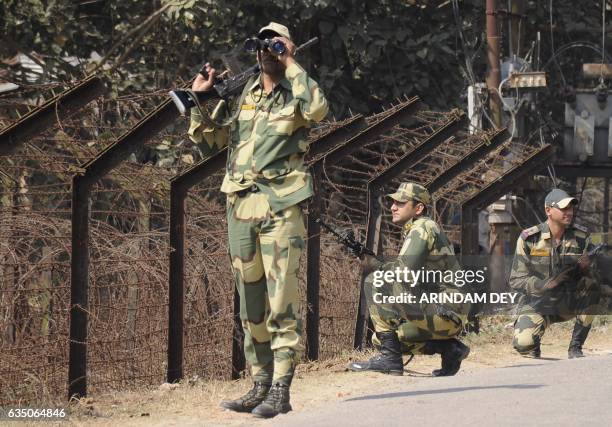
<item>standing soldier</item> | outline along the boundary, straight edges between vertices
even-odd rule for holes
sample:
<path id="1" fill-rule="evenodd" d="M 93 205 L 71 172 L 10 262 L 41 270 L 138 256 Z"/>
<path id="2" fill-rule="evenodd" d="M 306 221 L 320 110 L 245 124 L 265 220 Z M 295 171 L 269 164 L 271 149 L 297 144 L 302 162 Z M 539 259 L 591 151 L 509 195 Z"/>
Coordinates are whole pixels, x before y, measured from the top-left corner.
<path id="1" fill-rule="evenodd" d="M 592 314 L 597 303 L 596 282 L 593 277 L 587 253 L 591 248 L 589 235 L 583 227 L 573 224 L 574 210 L 577 200 L 560 189 L 553 189 L 545 198 L 546 221 L 523 231 L 517 241 L 515 256 L 509 282 L 512 288 L 522 293 L 519 304 L 519 316 L 515 323 L 513 346 L 523 356 L 541 357 L 540 344 L 545 330 L 550 324 L 576 318 L 572 336 L 568 350 L 568 358 L 583 357 L 582 347 L 587 337 L 594 317 Z"/>
<path id="2" fill-rule="evenodd" d="M 207 158 L 228 145 L 227 170 L 220 190 L 227 194 L 227 214 L 230 254 L 237 287 L 240 297 L 240 315 L 245 334 L 244 347 L 246 359 L 250 365 L 254 386 L 248 393 L 240 398 L 221 402 L 221 407 L 238 412 L 252 412 L 255 416 L 268 418 L 291 410 L 289 389 L 302 348 L 299 342 L 302 328 L 298 316 L 298 276 L 300 256 L 304 246 L 305 231 L 303 215 L 297 204 L 313 195 L 311 177 L 304 166 L 308 128 L 325 117 L 328 111 L 327 101 L 317 84 L 294 59 L 295 47 L 287 27 L 273 22 L 259 30 L 258 39 L 280 41 L 286 45 L 286 52 L 277 56 L 265 47 L 256 53 L 261 72 L 258 79 L 247 84 L 241 100 L 239 116 L 228 129 L 207 127 L 198 112 L 192 112 L 189 134 L 192 140 L 200 145 Z M 211 90 L 216 72 L 206 63 L 206 76 L 198 75 L 193 84 L 193 91 Z M 228 115 L 223 100 L 213 112 L 212 119 Z"/>
<path id="3" fill-rule="evenodd" d="M 365 282 L 369 301 L 369 312 L 375 331 L 373 342 L 381 352 L 368 361 L 351 363 L 348 368 L 353 371 L 373 371 L 395 375 L 403 375 L 403 365 L 402 354 L 442 354 L 442 368 L 433 371 L 433 376 L 453 376 L 459 371 L 461 363 L 469 354 L 469 348 L 455 338 L 462 332 L 465 316 L 456 314 L 454 306 L 443 304 L 379 304 L 374 294 L 384 290 L 396 297 L 408 289 L 412 294 L 425 293 L 454 292 L 452 288 L 442 281 L 423 281 L 406 285 L 395 283 L 387 283 L 379 288 L 373 287 L 374 270 L 393 270 L 397 268 L 415 271 L 457 271 L 459 267 L 452 244 L 434 221 L 427 216 L 427 206 L 431 200 L 429 192 L 421 185 L 409 182 L 401 184 L 396 192 L 388 195 L 393 201 L 391 209 L 393 222 L 403 226 L 405 239 L 397 261 L 383 265 L 373 257 L 367 255 L 363 261 L 364 274 L 368 274 Z M 369 291 L 372 286 L 372 296 Z"/>

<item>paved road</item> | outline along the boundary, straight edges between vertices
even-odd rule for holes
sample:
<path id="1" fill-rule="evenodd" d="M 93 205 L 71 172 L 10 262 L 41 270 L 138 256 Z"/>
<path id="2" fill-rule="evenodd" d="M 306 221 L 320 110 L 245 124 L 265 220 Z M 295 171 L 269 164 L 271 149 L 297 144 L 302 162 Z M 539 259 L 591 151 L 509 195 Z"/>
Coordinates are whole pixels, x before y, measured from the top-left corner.
<path id="1" fill-rule="evenodd" d="M 612 426 L 612 354 L 573 360 L 540 360 L 526 359 L 523 364 L 502 368 L 485 369 L 445 378 L 412 378 L 404 385 L 393 380 L 389 388 L 322 407 L 315 412 L 303 411 L 280 416 L 271 421 L 270 425 L 297 427 L 301 426 L 308 427 L 337 425 L 354 427 L 379 425 L 392 426 L 479 426 L 483 425 L 508 426 L 526 425 L 543 426 L 595 425 Z"/>

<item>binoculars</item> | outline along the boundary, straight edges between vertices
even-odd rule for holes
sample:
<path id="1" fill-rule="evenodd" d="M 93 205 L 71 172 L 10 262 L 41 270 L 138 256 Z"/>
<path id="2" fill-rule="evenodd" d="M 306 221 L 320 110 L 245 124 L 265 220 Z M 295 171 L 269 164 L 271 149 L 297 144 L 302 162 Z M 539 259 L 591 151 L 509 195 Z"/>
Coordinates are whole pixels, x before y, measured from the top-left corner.
<path id="1" fill-rule="evenodd" d="M 256 37 L 245 39 L 244 48 L 245 51 L 254 53 L 258 51 L 262 51 L 267 48 L 271 53 L 278 56 L 285 53 L 287 49 L 285 44 L 281 41 L 277 40 L 265 39 L 263 40 Z"/>

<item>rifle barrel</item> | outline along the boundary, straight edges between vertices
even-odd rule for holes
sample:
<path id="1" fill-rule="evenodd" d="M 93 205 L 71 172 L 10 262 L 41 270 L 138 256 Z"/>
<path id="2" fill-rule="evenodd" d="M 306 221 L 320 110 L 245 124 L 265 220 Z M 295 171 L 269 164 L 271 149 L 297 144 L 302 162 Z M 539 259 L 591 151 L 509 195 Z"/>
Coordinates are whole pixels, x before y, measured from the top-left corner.
<path id="1" fill-rule="evenodd" d="M 301 51 L 302 50 L 308 48 L 313 45 L 317 43 L 319 41 L 318 37 L 314 37 L 297 47 L 296 52 L 296 53 Z"/>

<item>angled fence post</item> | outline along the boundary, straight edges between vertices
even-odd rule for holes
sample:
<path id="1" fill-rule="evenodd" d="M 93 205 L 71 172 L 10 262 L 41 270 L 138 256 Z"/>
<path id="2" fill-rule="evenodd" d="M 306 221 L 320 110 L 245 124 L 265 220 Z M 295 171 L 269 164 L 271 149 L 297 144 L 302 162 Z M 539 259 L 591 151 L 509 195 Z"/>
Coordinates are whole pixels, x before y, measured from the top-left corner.
<path id="1" fill-rule="evenodd" d="M 366 246 L 378 254 L 381 249 L 382 243 L 380 236 L 382 221 L 382 210 L 380 206 L 381 201 L 379 196 L 384 184 L 390 181 L 415 165 L 445 141 L 452 137 L 456 132 L 467 125 L 468 121 L 466 115 L 461 112 L 453 116 L 437 130 L 410 151 L 405 154 L 386 169 L 369 181 L 367 190 L 368 198 L 368 212 L 366 234 Z M 369 318 L 364 290 L 365 277 L 363 273 L 360 282 L 359 308 L 357 314 L 353 347 L 360 350 L 363 345 L 366 320 Z M 367 340 L 372 334 L 368 333 Z"/>
<path id="2" fill-rule="evenodd" d="M 33 109 L 14 123 L 0 131 L 0 155 L 8 155 L 33 137 L 45 131 L 56 123 L 81 109 L 94 99 L 104 93 L 106 89 L 100 77 L 91 76 L 51 98 L 39 107 Z M 87 385 L 86 375 L 87 371 L 86 349 L 87 339 L 87 304 L 88 298 L 87 285 L 77 279 L 77 285 L 71 285 L 69 360 L 68 384 L 69 396 L 85 396 Z M 81 257 L 71 264 L 71 277 L 87 277 L 88 267 L 88 247 L 87 243 L 88 223 L 89 184 L 83 176 L 75 175 L 72 182 L 72 230 L 71 251 L 73 259 L 77 252 Z"/>
<path id="3" fill-rule="evenodd" d="M 307 291 L 309 312 L 307 312 L 307 331 L 309 348 L 308 355 L 310 360 L 318 360 L 319 336 L 318 332 L 319 310 L 320 252 L 320 226 L 313 221 L 322 214 L 322 205 L 314 199 L 313 212 L 309 212 L 308 248 L 309 266 L 307 278 Z M 313 171 L 323 171 L 324 166 L 337 164 L 354 152 L 366 145 L 378 136 L 387 132 L 397 125 L 413 115 L 423 107 L 418 97 L 414 97 L 398 106 L 384 118 L 363 130 L 344 143 L 338 146 L 313 163 L 311 167 Z M 318 194 L 322 191 L 319 185 Z M 320 172 L 315 173 L 320 176 Z"/>
<path id="4" fill-rule="evenodd" d="M 81 109 L 91 101 L 107 90 L 99 77 L 92 76 L 53 97 L 40 106 L 31 110 L 16 122 L 0 131 L 0 156 L 8 155 L 35 135 L 40 134 L 60 120 Z"/>
<path id="5" fill-rule="evenodd" d="M 176 176 L 171 180 L 170 191 L 170 243 L 171 249 L 169 263 L 169 291 L 168 322 L 168 350 L 167 381 L 172 383 L 180 380 L 183 376 L 184 292 L 185 244 L 186 227 L 185 218 L 186 211 L 185 206 L 188 193 L 190 188 L 223 168 L 227 154 L 227 149 L 225 148 L 213 156 L 200 162 L 181 174 Z M 233 359 L 233 377 L 244 368 L 244 361 L 236 357 L 235 343 L 237 334 L 241 333 L 234 321 Z M 238 296 L 235 292 L 234 313 L 236 310 Z"/>
<path id="6" fill-rule="evenodd" d="M 552 146 L 547 144 L 534 153 L 521 164 L 514 167 L 506 172 L 500 177 L 485 187 L 469 199 L 462 203 L 461 246 L 462 264 L 469 264 L 469 257 L 478 254 L 478 235 L 477 210 L 494 202 L 506 193 L 516 187 L 516 183 L 530 174 L 534 174 L 547 165 L 554 155 L 554 151 Z"/>
<path id="7" fill-rule="evenodd" d="M 87 347 L 88 305 L 87 296 L 88 292 L 89 240 L 89 206 L 88 197 L 92 186 L 100 179 L 126 159 L 132 153 L 174 121 L 178 117 L 178 113 L 170 99 L 160 103 L 154 111 L 144 117 L 134 126 L 120 137 L 117 141 L 106 148 L 96 157 L 82 166 L 83 172 L 76 175 L 73 180 L 72 197 L 72 237 L 71 278 L 71 303 L 68 390 L 69 398 L 87 396 Z"/>

